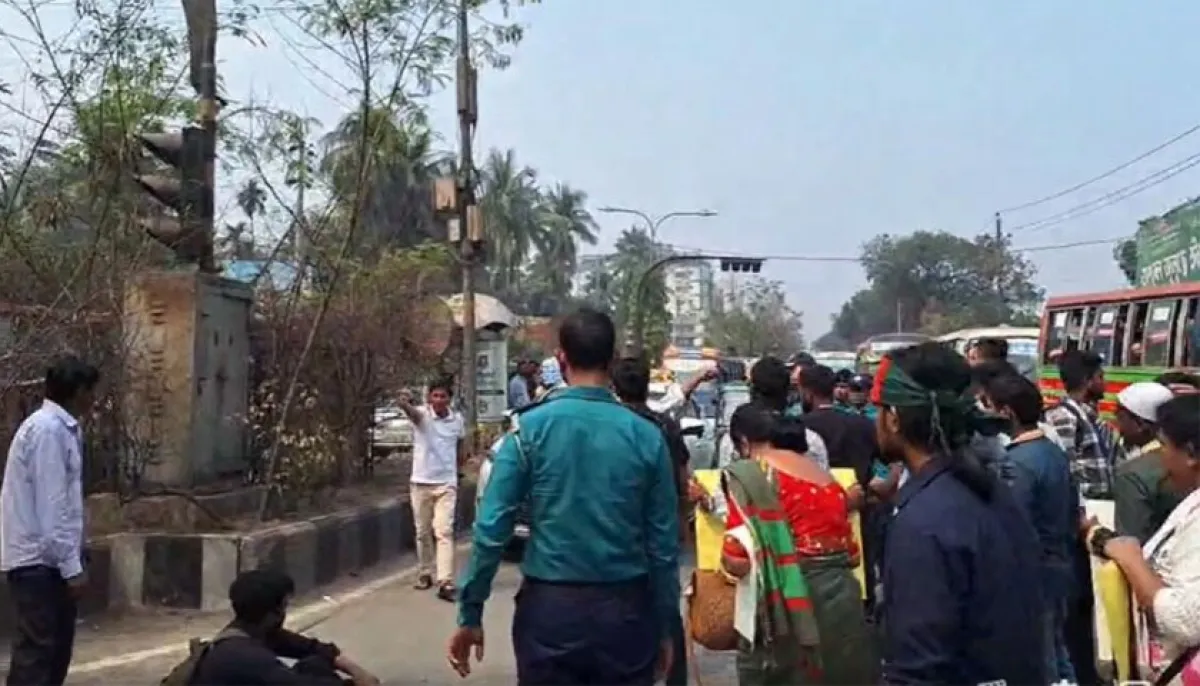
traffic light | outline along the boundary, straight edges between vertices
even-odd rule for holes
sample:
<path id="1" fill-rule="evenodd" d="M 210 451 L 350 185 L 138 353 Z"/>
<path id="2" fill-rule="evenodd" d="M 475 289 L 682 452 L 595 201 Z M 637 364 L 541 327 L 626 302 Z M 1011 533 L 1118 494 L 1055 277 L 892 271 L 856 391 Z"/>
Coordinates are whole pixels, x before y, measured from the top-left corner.
<path id="1" fill-rule="evenodd" d="M 756 274 L 760 272 L 763 263 L 763 259 L 739 258 L 725 258 L 720 260 L 720 267 L 722 272 L 737 272 L 752 273 Z"/>
<path id="2" fill-rule="evenodd" d="M 140 220 L 141 225 L 154 238 L 173 250 L 180 261 L 199 264 L 205 271 L 212 271 L 211 254 L 206 248 L 213 212 L 213 198 L 207 172 L 210 161 L 210 133 L 200 127 L 187 127 L 175 133 L 142 134 L 137 138 L 144 148 L 168 167 L 165 174 L 154 173 L 134 175 L 135 181 L 157 202 L 174 213 L 173 217 L 161 214 Z"/>

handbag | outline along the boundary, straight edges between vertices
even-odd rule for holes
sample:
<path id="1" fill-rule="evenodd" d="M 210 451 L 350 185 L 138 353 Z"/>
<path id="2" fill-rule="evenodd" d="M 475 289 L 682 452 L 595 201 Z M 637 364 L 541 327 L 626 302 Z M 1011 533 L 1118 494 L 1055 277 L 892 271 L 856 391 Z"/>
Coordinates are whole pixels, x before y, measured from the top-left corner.
<path id="1" fill-rule="evenodd" d="M 739 636 L 734 626 L 736 585 L 720 570 L 694 570 L 687 592 L 687 609 L 688 631 L 693 641 L 712 651 L 731 651 L 737 649 Z"/>

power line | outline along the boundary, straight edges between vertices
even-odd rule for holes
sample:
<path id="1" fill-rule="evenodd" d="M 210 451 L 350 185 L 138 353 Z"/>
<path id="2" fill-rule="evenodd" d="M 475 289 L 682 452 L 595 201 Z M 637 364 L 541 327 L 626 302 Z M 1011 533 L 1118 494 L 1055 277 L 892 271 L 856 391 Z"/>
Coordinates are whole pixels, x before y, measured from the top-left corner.
<path id="1" fill-rule="evenodd" d="M 1200 130 L 1200 124 L 1197 124 L 1143 153 L 1125 162 L 1102 173 L 1077 184 L 1038 199 L 999 210 L 1001 214 L 1018 211 L 1046 203 L 1058 199 L 1111 176 L 1155 154 Z"/>
<path id="2" fill-rule="evenodd" d="M 1200 164 L 1200 152 L 1189 156 L 1123 187 L 1058 213 L 1019 225 L 1010 229 L 1010 233 L 1025 230 L 1040 230 L 1082 217 L 1118 203 L 1152 188 Z"/>

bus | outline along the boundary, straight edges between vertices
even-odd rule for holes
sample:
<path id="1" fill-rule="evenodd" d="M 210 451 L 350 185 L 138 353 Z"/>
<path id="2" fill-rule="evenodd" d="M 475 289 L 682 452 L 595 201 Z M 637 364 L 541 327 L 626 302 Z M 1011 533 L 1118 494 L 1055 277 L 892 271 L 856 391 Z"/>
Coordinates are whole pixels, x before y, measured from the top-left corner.
<path id="1" fill-rule="evenodd" d="M 1105 360 L 1106 394 L 1099 408 L 1103 416 L 1110 418 L 1115 408 L 1115 395 L 1131 383 L 1151 380 L 1169 370 L 1200 367 L 1200 337 L 1196 325 L 1197 310 L 1200 305 L 1200 281 L 1090 294 L 1055 297 L 1048 300 L 1044 309 L 1040 334 L 1038 383 L 1044 397 L 1051 401 L 1065 392 L 1054 361 L 1064 351 L 1077 349 L 1094 350 Z"/>
<path id="2" fill-rule="evenodd" d="M 817 364 L 826 366 L 836 371 L 840 371 L 846 369 L 853 371 L 856 369 L 857 361 L 857 354 L 853 352 L 824 351 L 812 353 Z"/>
<path id="3" fill-rule="evenodd" d="M 965 356 L 972 345 L 980 339 L 999 339 L 1008 342 L 1009 361 L 1021 372 L 1035 379 L 1038 363 L 1038 343 L 1041 329 L 1034 327 L 1014 327 L 1003 325 L 998 327 L 965 329 L 938 336 L 937 340 Z"/>
<path id="4" fill-rule="evenodd" d="M 858 346 L 856 353 L 856 366 L 860 373 L 874 374 L 884 355 L 889 351 L 914 345 L 928 341 L 933 339 L 925 335 L 917 333 L 889 333 L 871 337 Z"/>

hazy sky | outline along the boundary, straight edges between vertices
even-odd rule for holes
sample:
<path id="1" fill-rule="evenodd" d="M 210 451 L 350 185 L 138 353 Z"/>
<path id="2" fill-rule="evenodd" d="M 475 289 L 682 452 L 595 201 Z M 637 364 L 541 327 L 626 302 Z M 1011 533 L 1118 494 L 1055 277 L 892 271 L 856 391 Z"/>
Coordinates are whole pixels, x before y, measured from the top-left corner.
<path id="1" fill-rule="evenodd" d="M 511 147 L 547 181 L 563 180 L 588 192 L 593 205 L 635 206 L 653 214 L 711 207 L 717 218 L 672 220 L 662 229 L 665 242 L 708 249 L 769 254 L 855 255 L 863 242 L 878 233 L 941 229 L 967 236 L 991 227 L 993 212 L 1073 185 L 1139 154 L 1200 121 L 1200 92 L 1187 81 L 1200 67 L 1200 49 L 1194 48 L 1200 2 L 1165 0 L 1153 3 L 1022 0 L 742 0 L 547 0 L 518 14 L 528 30 L 509 71 L 481 74 L 479 147 Z M 268 98 L 329 122 L 350 98 L 335 83 L 307 68 L 279 34 L 288 24 L 267 12 L 259 25 L 265 46 L 222 42 L 222 70 L 232 99 Z M 1072 221 L 1014 232 L 1017 245 L 1035 246 L 1115 237 L 1132 232 L 1137 220 L 1196 195 L 1200 172 L 1185 172 L 1124 201 Z M 794 306 L 804 311 L 810 336 L 826 331 L 829 315 L 864 282 L 856 265 L 769 263 L 764 274 L 786 283 Z M 1053 294 L 1117 287 L 1123 282 L 1106 245 L 1035 254 L 1039 281 Z M 1009 228 L 1050 216 L 1123 187 L 1200 150 L 1199 133 L 1112 177 L 1055 201 L 1006 216 Z M 436 98 L 435 123 L 448 135 L 454 127 L 451 95 Z M 611 244 L 630 218 L 600 215 L 603 244 Z M 20 67 L 0 42 L 0 68 L 8 78 Z M 174 3 L 160 11 L 181 16 Z"/>

